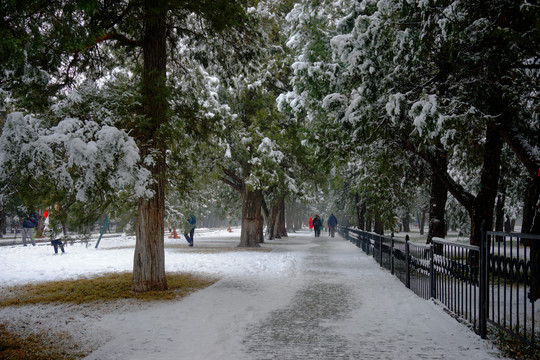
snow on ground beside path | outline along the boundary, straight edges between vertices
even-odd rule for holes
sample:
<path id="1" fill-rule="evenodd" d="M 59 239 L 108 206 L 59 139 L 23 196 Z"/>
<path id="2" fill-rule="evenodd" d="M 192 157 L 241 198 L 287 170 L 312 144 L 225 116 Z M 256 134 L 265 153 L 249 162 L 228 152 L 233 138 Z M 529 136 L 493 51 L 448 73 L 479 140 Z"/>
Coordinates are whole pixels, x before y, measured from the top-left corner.
<path id="1" fill-rule="evenodd" d="M 66 246 L 66 254 L 55 255 L 50 242 L 40 243 L 36 247 L 31 246 L 24 247 L 20 245 L 0 247 L 0 287 L 35 282 L 60 280 L 81 277 L 88 277 L 113 272 L 129 272 L 133 270 L 134 237 L 119 236 L 114 238 L 103 238 L 100 243 L 98 249 L 95 249 L 95 240 L 88 244 L 78 243 Z M 186 240 L 165 238 L 165 260 L 167 272 L 192 272 L 216 276 L 253 273 L 280 276 L 287 272 L 293 271 L 298 260 L 286 253 L 244 251 L 235 248 L 239 243 L 240 229 L 235 229 L 232 233 L 217 230 L 197 229 L 194 248 L 188 248 Z M 219 248 L 238 251 L 219 252 Z M 215 253 L 199 252 L 202 250 L 215 250 Z"/>
<path id="2" fill-rule="evenodd" d="M 235 248 L 239 241 L 239 229 L 232 233 L 198 229 L 195 236 L 195 248 L 188 248 L 182 239 L 166 239 L 166 271 L 187 271 L 222 277 L 220 281 L 179 301 L 136 306 L 126 302 L 108 308 L 103 312 L 99 308 L 47 305 L 0 309 L 0 319 L 20 321 L 30 327 L 48 327 L 55 332 L 65 328 L 77 339 L 87 343 L 88 349 L 98 349 L 89 356 L 88 360 L 150 359 L 154 360 L 183 359 L 325 359 L 329 358 L 310 354 L 324 354 L 326 350 L 310 343 L 314 335 L 324 346 L 347 344 L 347 352 L 340 353 L 340 359 L 495 359 L 489 343 L 446 314 L 441 307 L 430 301 L 420 299 L 353 245 L 340 238 L 315 240 L 308 232 L 300 232 L 280 241 L 269 241 L 262 246 L 274 251 L 249 251 Z M 120 236 L 102 240 L 99 249 L 78 244 L 67 247 L 67 254 L 54 256 L 51 246 L 0 248 L 0 289 L 8 285 L 95 275 L 108 272 L 132 271 L 134 238 Z M 311 306 L 320 307 L 323 303 L 322 314 L 305 312 L 309 299 Z M 265 343 L 266 353 L 255 350 Z M 325 312 L 337 312 L 326 317 Z M 272 357 L 272 352 L 283 356 Z M 282 340 L 283 333 L 290 337 Z"/>

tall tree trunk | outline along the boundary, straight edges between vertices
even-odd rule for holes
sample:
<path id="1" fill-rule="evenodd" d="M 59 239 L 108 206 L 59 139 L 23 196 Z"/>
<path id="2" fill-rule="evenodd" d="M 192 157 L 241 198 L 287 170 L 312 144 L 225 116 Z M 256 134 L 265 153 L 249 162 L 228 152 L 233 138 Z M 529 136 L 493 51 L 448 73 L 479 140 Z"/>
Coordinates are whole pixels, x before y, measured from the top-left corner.
<path id="1" fill-rule="evenodd" d="M 1 211 L 0 212 L 0 238 L 2 238 L 5 234 L 6 236 L 7 227 L 6 214 L 4 210 L 3 210 Z"/>
<path id="2" fill-rule="evenodd" d="M 293 201 L 292 201 L 286 204 L 286 211 L 285 216 L 286 220 L 286 232 L 291 232 L 295 233 L 298 228 L 296 226 L 296 217 L 297 207 L 295 202 Z"/>
<path id="3" fill-rule="evenodd" d="M 270 218 L 268 222 L 269 229 L 270 235 L 270 239 L 279 239 L 283 236 L 287 236 L 285 225 L 285 199 L 282 195 L 272 204 L 272 208 L 270 212 Z"/>
<path id="4" fill-rule="evenodd" d="M 144 65 L 142 81 L 142 106 L 146 121 L 136 129 L 143 159 L 150 155 L 154 156 L 153 165 L 147 165 L 154 181 L 152 188 L 154 193 L 151 199 L 141 198 L 138 202 L 138 208 L 136 230 L 136 240 L 133 271 L 132 290 L 137 291 L 167 290 L 167 283 L 165 273 L 164 238 L 164 207 L 165 201 L 166 167 L 165 148 L 157 137 L 161 126 L 167 119 L 166 68 L 167 51 L 166 46 L 166 8 L 162 1 L 145 0 L 145 32 L 143 42 L 143 57 Z"/>
<path id="5" fill-rule="evenodd" d="M 424 232 L 426 209 L 422 208 L 424 209 L 421 209 L 421 215 L 419 221 L 419 231 L 420 235 L 424 235 Z"/>
<path id="6" fill-rule="evenodd" d="M 419 153 L 428 163 L 453 196 L 463 205 L 468 212 L 471 220 L 471 233 L 470 244 L 479 246 L 481 241 L 481 227 L 484 220 L 486 221 L 486 229 L 492 229 L 493 223 L 493 212 L 500 174 L 500 161 L 502 149 L 502 142 L 501 138 L 492 125 L 488 124 L 486 131 L 486 138 L 483 155 L 483 166 L 481 171 L 480 184 L 480 189 L 476 197 L 469 193 L 449 175 L 446 169 L 446 163 L 441 163 L 440 158 L 431 153 Z"/>
<path id="7" fill-rule="evenodd" d="M 535 179 L 530 180 L 526 191 L 523 212 L 522 233 L 531 234 L 540 234 L 540 176 Z M 531 248 L 532 279 L 535 279 L 531 284 L 530 291 L 528 295 L 530 301 L 533 302 L 540 299 L 540 245 L 537 240 L 534 247 L 532 244 L 533 240 L 526 240 L 522 240 L 524 245 Z"/>
<path id="8" fill-rule="evenodd" d="M 499 231 L 500 232 L 504 231 L 504 225 L 505 221 L 504 214 L 504 209 L 506 188 L 505 186 L 501 186 L 501 193 L 497 196 L 497 200 L 495 210 L 495 231 Z M 498 236 L 496 238 L 498 242 L 503 241 L 504 237 Z"/>
<path id="9" fill-rule="evenodd" d="M 355 193 L 355 199 L 357 218 L 357 225 L 360 230 L 364 230 L 365 228 L 365 220 L 366 206 L 364 202 L 360 202 L 360 198 L 358 193 Z"/>
<path id="10" fill-rule="evenodd" d="M 280 199 L 279 205 L 279 209 L 277 226 L 277 233 L 278 233 L 280 237 L 288 237 L 285 221 L 286 214 L 285 209 L 286 209 L 285 204 L 285 196 Z"/>
<path id="11" fill-rule="evenodd" d="M 526 191 L 526 195 L 523 213 L 523 218 L 522 233 L 535 234 L 540 234 L 540 157 L 535 149 L 516 128 L 513 123 L 506 118 L 501 118 L 495 125 L 497 129 L 505 141 L 512 149 L 525 167 L 530 175 L 529 184 Z M 540 299 L 540 246 L 531 247 L 531 257 L 534 261 L 535 265 L 532 270 L 534 282 L 531 285 L 531 290 L 529 296 L 530 301 L 533 302 Z M 532 143 L 540 143 L 540 135 L 537 130 L 536 135 L 532 140 Z M 524 241 L 524 246 L 531 246 L 530 241 Z M 512 219 L 512 230 L 515 223 Z"/>
<path id="12" fill-rule="evenodd" d="M 402 220 L 403 226 L 403 232 L 410 232 L 410 212 L 408 208 L 407 208 Z"/>
<path id="13" fill-rule="evenodd" d="M 264 221 L 261 213 L 261 209 L 263 198 L 262 190 L 250 190 L 245 187 L 242 196 L 243 200 L 242 209 L 242 216 L 241 235 L 239 247 L 259 247 L 259 244 L 263 242 L 263 229 Z"/>
<path id="14" fill-rule="evenodd" d="M 446 232 L 445 211 L 448 194 L 446 186 L 434 172 L 431 181 L 431 190 L 429 214 L 429 227 L 426 244 L 432 243 L 434 237 L 443 238 L 446 236 Z M 442 254 L 443 248 L 442 244 L 435 244 L 434 250 L 436 254 Z M 446 162 L 446 158 L 440 160 Z"/>
<path id="15" fill-rule="evenodd" d="M 495 231 L 504 231 L 504 221 L 505 223 L 504 214 L 504 208 L 505 198 L 504 194 L 502 194 L 497 197 L 496 209 L 495 220 Z"/>
<path id="16" fill-rule="evenodd" d="M 537 179 L 529 179 L 526 189 L 523 207 L 523 213 L 522 232 L 529 234 L 540 234 L 540 177 L 537 177 Z"/>
<path id="17" fill-rule="evenodd" d="M 427 243 L 431 244 L 434 237 L 444 238 L 446 236 L 446 232 L 445 211 L 447 199 L 447 189 L 445 185 L 435 173 L 433 172 L 431 182 L 431 190 L 429 214 L 429 228 L 427 238 Z M 439 160 L 446 163 L 446 158 Z"/>
<path id="18" fill-rule="evenodd" d="M 384 228 L 383 224 L 379 215 L 378 214 L 375 216 L 375 220 L 374 231 L 376 234 L 383 235 L 384 233 Z"/>
<path id="19" fill-rule="evenodd" d="M 266 223 L 267 223 L 267 227 L 268 239 L 271 240 L 275 239 L 280 237 L 276 235 L 276 226 L 277 220 L 278 210 L 276 206 L 276 203 L 272 203 L 274 204 L 271 204 L 271 208 L 269 211 L 269 215 L 268 215 Z"/>
<path id="20" fill-rule="evenodd" d="M 488 125 L 486 132 L 486 139 L 484 151 L 484 160 L 481 176 L 481 187 L 474 201 L 474 205 L 471 212 L 471 245 L 481 246 L 481 232 L 482 222 L 486 221 L 486 229 L 490 230 L 493 229 L 493 215 L 500 174 L 500 168 L 502 148 L 502 139 L 492 126 Z"/>

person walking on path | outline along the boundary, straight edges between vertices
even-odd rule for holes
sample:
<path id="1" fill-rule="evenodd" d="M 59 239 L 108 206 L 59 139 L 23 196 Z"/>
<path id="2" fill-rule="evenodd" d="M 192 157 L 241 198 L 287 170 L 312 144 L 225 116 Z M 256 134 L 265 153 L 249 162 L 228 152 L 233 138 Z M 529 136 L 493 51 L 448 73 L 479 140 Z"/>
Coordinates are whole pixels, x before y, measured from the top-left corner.
<path id="1" fill-rule="evenodd" d="M 189 219 L 186 220 L 186 223 L 184 227 L 184 235 L 186 239 L 189 244 L 188 246 L 192 247 L 193 246 L 194 238 L 194 233 L 195 229 L 196 219 L 194 215 L 190 215 Z"/>
<path id="2" fill-rule="evenodd" d="M 320 237 L 320 234 L 322 226 L 322 222 L 318 215 L 316 214 L 314 219 L 313 220 L 313 225 L 315 233 L 315 237 Z"/>
<path id="3" fill-rule="evenodd" d="M 329 232 L 331 237 L 335 237 L 335 231 L 338 224 L 338 223 L 337 219 L 333 213 L 332 213 L 329 218 L 328 221 Z"/>
<path id="4" fill-rule="evenodd" d="M 33 212 L 32 214 L 23 218 L 22 223 L 22 238 L 23 246 L 27 246 L 27 242 L 26 240 L 28 236 L 33 246 L 37 245 L 35 244 L 35 236 L 34 232 L 38 225 L 39 224 L 40 216 L 37 212 Z"/>
<path id="5" fill-rule="evenodd" d="M 309 217 L 308 224 L 310 232 L 313 231 L 313 218 L 311 217 Z"/>

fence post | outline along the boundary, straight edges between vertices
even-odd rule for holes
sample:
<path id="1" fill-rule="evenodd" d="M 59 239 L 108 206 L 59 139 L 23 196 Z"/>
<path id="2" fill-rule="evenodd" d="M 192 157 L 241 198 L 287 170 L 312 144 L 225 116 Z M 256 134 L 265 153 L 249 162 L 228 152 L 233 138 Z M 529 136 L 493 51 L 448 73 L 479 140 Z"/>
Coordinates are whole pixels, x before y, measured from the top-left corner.
<path id="1" fill-rule="evenodd" d="M 480 278 L 479 301 L 479 331 L 481 338 L 486 339 L 487 337 L 487 325 L 488 303 L 488 292 L 487 261 L 487 257 L 489 249 L 486 227 L 485 221 L 483 221 L 481 228 L 480 260 L 480 265 L 479 274 Z"/>
<path id="2" fill-rule="evenodd" d="M 431 290 L 430 292 L 431 298 L 435 299 L 437 294 L 436 293 L 436 275 L 434 265 L 434 244 L 435 243 L 431 242 L 429 251 L 430 257 L 430 286 Z"/>
<path id="3" fill-rule="evenodd" d="M 391 239 L 390 256 L 390 266 L 391 274 L 394 275 L 394 238 L 394 234 L 392 233 Z"/>
<path id="4" fill-rule="evenodd" d="M 97 249 L 99 245 L 103 235 L 108 225 L 109 221 L 108 215 L 107 215 L 99 237 L 96 243 L 95 248 Z"/>
<path id="5" fill-rule="evenodd" d="M 379 235 L 379 263 L 381 267 L 383 266 L 383 262 L 382 245 L 383 235 Z"/>
<path id="6" fill-rule="evenodd" d="M 409 235 L 406 235 L 405 241 L 405 247 L 406 267 L 406 287 L 410 289 L 410 266 L 409 247 L 409 239 L 410 241 Z"/>

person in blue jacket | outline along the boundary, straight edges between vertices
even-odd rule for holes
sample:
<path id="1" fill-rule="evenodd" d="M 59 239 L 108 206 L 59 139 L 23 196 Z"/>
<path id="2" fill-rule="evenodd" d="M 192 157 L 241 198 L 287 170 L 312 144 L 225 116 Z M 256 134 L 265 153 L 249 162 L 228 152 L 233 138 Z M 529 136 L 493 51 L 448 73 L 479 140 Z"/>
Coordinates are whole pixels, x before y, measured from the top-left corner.
<path id="1" fill-rule="evenodd" d="M 40 220 L 40 216 L 37 212 L 33 212 L 31 215 L 27 216 L 22 219 L 22 241 L 24 246 L 27 246 L 27 236 L 34 247 L 36 245 L 35 241 L 34 232 L 37 228 Z"/>
<path id="2" fill-rule="evenodd" d="M 195 229 L 196 219 L 194 215 L 190 215 L 189 219 L 187 219 L 187 223 L 185 227 L 184 228 L 184 235 L 191 248 L 193 246 L 194 238 L 194 233 Z"/>
<path id="3" fill-rule="evenodd" d="M 331 237 L 335 237 L 335 231 L 338 224 L 338 223 L 337 219 L 333 213 L 332 213 L 329 218 L 327 223 L 329 227 L 330 235 Z"/>

